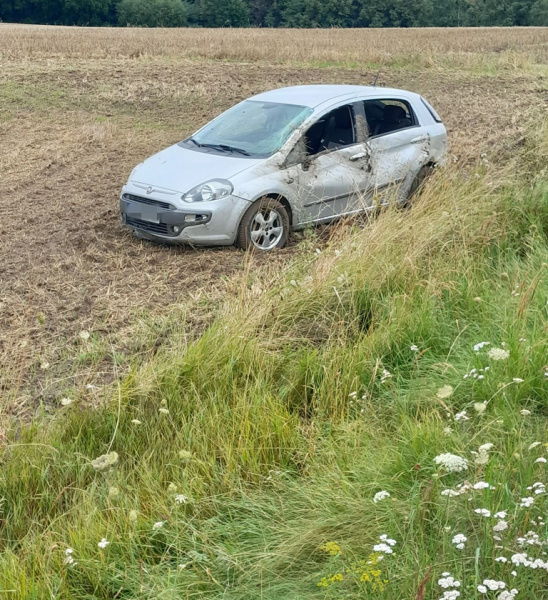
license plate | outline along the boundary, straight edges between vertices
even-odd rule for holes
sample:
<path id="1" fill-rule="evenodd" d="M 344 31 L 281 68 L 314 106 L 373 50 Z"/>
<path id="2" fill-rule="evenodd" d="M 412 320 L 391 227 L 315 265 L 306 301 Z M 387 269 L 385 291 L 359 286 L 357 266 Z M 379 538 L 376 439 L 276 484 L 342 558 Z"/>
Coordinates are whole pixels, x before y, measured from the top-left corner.
<path id="1" fill-rule="evenodd" d="M 131 202 L 127 202 L 127 206 L 126 211 L 128 216 L 142 220 L 155 223 L 159 223 L 158 211 L 158 207 L 154 205 L 149 205 L 138 203 Z"/>

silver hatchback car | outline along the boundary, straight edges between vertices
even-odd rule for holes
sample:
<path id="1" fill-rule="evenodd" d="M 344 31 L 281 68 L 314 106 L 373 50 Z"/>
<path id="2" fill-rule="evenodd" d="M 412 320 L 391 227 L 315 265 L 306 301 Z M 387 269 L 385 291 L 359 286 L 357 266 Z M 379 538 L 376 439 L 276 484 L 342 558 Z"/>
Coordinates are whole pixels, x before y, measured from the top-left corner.
<path id="1" fill-rule="evenodd" d="M 285 246 L 290 230 L 369 210 L 387 201 L 389 188 L 400 201 L 405 201 L 430 168 L 441 161 L 446 151 L 447 133 L 436 111 L 418 94 L 397 89 L 344 85 L 308 85 L 279 89 L 260 94 L 240 103 L 219 116 L 188 138 L 147 159 L 133 170 L 121 193 L 120 206 L 122 221 L 140 237 L 174 243 L 211 246 L 235 244 L 243 248 L 253 247 L 264 251 Z"/>

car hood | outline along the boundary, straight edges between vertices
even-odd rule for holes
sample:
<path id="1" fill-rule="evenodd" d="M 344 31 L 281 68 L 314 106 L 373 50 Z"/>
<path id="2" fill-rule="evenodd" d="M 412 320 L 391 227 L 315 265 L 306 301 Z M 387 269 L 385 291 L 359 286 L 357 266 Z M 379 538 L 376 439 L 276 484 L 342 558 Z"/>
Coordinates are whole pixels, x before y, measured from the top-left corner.
<path id="1" fill-rule="evenodd" d="M 136 167 L 130 178 L 131 183 L 143 184 L 183 193 L 211 179 L 229 179 L 242 171 L 252 167 L 264 161 L 264 159 L 254 159 L 236 156 L 232 154 L 219 154 L 214 151 L 209 152 L 195 151 L 187 149 L 178 145 L 174 145 L 152 156 Z"/>

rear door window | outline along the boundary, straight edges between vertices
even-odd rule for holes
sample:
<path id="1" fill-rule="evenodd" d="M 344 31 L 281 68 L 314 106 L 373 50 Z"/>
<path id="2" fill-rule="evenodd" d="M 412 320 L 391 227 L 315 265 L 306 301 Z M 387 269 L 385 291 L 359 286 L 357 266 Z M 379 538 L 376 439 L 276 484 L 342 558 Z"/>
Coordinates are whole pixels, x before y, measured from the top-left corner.
<path id="1" fill-rule="evenodd" d="M 369 100 L 364 101 L 364 109 L 368 126 L 370 137 L 388 134 L 400 130 L 416 126 L 418 122 L 414 113 L 409 103 L 403 100 L 389 99 Z"/>

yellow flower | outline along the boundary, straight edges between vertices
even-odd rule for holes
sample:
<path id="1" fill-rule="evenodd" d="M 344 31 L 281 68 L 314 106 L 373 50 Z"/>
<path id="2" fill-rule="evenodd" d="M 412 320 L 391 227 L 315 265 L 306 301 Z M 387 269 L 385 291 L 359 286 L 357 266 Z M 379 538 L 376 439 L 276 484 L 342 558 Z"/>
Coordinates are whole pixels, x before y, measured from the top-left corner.
<path id="1" fill-rule="evenodd" d="M 341 554 L 341 549 L 339 545 L 335 542 L 328 542 L 323 546 L 320 548 L 325 551 L 328 554 L 332 556 L 336 556 Z"/>

